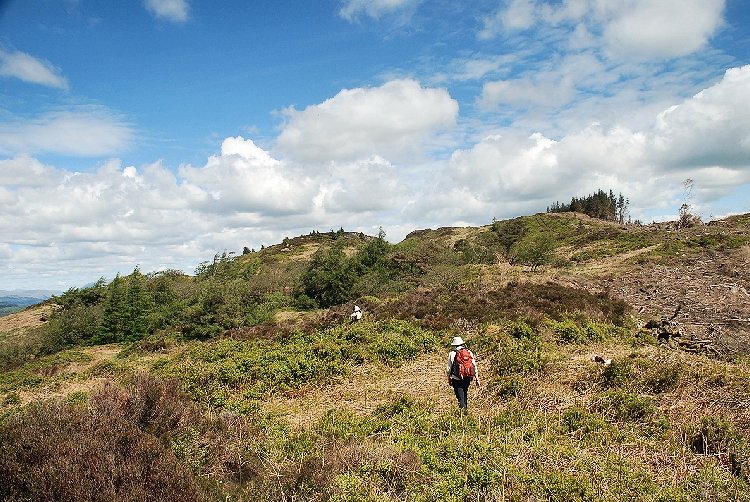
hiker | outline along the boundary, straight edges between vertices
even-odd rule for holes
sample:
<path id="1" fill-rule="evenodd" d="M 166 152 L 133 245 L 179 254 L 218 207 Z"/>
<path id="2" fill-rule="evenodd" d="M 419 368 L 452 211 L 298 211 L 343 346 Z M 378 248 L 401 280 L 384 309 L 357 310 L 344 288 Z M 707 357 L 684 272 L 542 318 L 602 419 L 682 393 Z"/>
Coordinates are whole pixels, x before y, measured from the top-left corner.
<path id="1" fill-rule="evenodd" d="M 449 385 L 453 387 L 454 392 L 460 408 L 466 410 L 468 407 L 467 403 L 469 386 L 472 380 L 476 379 L 477 385 L 481 385 L 474 355 L 471 351 L 464 346 L 464 340 L 459 336 L 455 336 L 450 344 L 454 347 L 448 355 L 448 361 L 446 367 L 446 373 Z"/>
<path id="2" fill-rule="evenodd" d="M 353 323 L 359 321 L 362 317 L 362 313 L 360 307 L 359 307 L 355 305 L 353 313 L 350 316 L 350 323 Z"/>

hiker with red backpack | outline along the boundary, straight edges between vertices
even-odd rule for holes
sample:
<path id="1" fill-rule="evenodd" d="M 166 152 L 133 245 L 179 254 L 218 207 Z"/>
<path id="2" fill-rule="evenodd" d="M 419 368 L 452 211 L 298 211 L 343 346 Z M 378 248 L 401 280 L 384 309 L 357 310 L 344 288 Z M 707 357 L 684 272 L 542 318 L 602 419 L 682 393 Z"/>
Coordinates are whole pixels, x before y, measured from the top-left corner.
<path id="1" fill-rule="evenodd" d="M 467 409 L 468 389 L 472 380 L 476 379 L 477 385 L 481 385 L 479 378 L 474 354 L 464 346 L 465 341 L 459 336 L 455 336 L 451 343 L 453 350 L 449 353 L 446 371 L 448 382 L 453 388 L 456 398 L 461 409 Z"/>

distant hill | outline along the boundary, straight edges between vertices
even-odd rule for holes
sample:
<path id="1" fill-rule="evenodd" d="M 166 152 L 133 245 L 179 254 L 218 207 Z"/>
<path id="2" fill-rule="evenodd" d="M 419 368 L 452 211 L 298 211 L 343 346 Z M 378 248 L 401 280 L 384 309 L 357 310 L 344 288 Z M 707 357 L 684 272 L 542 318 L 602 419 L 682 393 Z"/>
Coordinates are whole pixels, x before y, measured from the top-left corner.
<path id="1" fill-rule="evenodd" d="M 5 291 L 0 291 L 0 316 L 3 316 L 20 311 L 29 306 L 40 303 L 52 296 L 52 292 L 40 291 L 33 291 L 33 296 L 20 295 Z"/>

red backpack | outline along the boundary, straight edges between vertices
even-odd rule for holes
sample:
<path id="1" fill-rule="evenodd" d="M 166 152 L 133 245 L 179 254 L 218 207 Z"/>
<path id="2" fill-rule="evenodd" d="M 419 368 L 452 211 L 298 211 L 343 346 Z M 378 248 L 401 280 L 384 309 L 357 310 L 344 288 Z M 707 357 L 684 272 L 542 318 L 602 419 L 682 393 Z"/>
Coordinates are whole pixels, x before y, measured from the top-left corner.
<path id="1" fill-rule="evenodd" d="M 462 379 L 475 377 L 475 370 L 473 358 L 471 352 L 465 348 L 461 348 L 455 352 L 452 370 L 452 374 Z"/>

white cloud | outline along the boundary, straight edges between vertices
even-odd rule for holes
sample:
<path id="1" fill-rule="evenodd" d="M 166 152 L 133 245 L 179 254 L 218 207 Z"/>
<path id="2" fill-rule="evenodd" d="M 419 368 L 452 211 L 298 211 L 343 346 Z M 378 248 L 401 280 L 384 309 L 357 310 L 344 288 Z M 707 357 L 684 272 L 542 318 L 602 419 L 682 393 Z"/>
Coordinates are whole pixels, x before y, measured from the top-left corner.
<path id="1" fill-rule="evenodd" d="M 10 52 L 0 49 L 0 76 L 16 78 L 26 82 L 55 88 L 68 89 L 68 82 L 60 73 L 60 71 L 48 62 L 40 60 L 28 54 L 18 51 L 14 52 Z"/>
<path id="2" fill-rule="evenodd" d="M 649 59 L 678 57 L 692 53 L 704 47 L 710 38 L 721 25 L 724 6 L 724 0 L 661 0 L 657 2 L 650 0 L 632 0 L 621 4 L 623 8 L 610 20 L 605 24 L 604 38 L 609 50 L 616 54 L 648 58 Z"/>
<path id="3" fill-rule="evenodd" d="M 505 104 L 524 107 L 534 106 L 553 107 L 559 107 L 570 101 L 574 95 L 574 83 L 567 79 L 556 82 L 552 81 L 537 81 L 530 79 L 517 79 L 487 82 L 483 85 L 482 94 L 479 100 L 479 104 L 482 108 L 489 109 Z"/>
<path id="4" fill-rule="evenodd" d="M 286 122 L 278 138 L 278 146 L 293 159 L 309 162 L 318 162 L 330 160 L 351 160 L 379 155 L 389 158 L 420 151 L 425 141 L 438 131 L 454 126 L 458 113 L 458 104 L 445 89 L 433 88 L 424 88 L 415 80 L 394 80 L 375 88 L 360 88 L 343 90 L 332 98 L 320 104 L 309 106 L 302 111 L 291 109 L 285 111 Z"/>
<path id="5" fill-rule="evenodd" d="M 405 187 L 401 184 L 397 168 L 381 157 L 375 156 L 369 159 L 344 163 L 333 163 L 330 167 L 329 175 L 322 185 L 318 202 L 328 213 L 361 213 L 381 211 L 400 205 L 401 198 L 406 195 Z"/>
<path id="6" fill-rule="evenodd" d="M 503 217 L 542 210 L 554 200 L 589 194 L 598 189 L 612 189 L 629 197 L 639 212 L 676 210 L 680 203 L 680 183 L 687 178 L 695 180 L 696 204 L 708 208 L 711 202 L 730 195 L 736 188 L 750 184 L 750 66 L 730 69 L 721 81 L 679 104 L 653 115 L 649 126 L 637 131 L 620 125 L 593 124 L 577 131 L 571 130 L 555 141 L 537 132 L 524 138 L 507 130 L 501 135 L 488 136 L 470 147 L 456 151 L 428 188 L 418 196 L 419 202 L 409 209 L 412 215 L 429 215 L 446 225 L 460 221 L 478 221 L 481 215 Z"/>
<path id="7" fill-rule="evenodd" d="M 73 172 L 44 164 L 28 156 L 0 161 L 0 246 L 11 255 L 0 270 L 5 280 L 21 283 L 32 270 L 36 279 L 47 273 L 66 277 L 54 268 L 75 271 L 67 285 L 78 285 L 103 275 L 111 278 L 115 272 L 128 273 L 138 263 L 144 271 L 175 267 L 190 271 L 201 261 L 224 249 L 235 250 L 280 242 L 286 236 L 343 226 L 348 230 L 372 230 L 373 223 L 363 220 L 364 215 L 372 215 L 376 225 L 389 223 L 384 215 L 402 206 L 405 193 L 397 167 L 380 157 L 320 166 L 309 174 L 301 167 L 276 159 L 248 139 L 237 137 L 224 139 L 219 153 L 208 158 L 206 164 L 200 167 L 184 166 L 176 173 L 159 163 L 138 167 L 126 165 L 115 159 L 105 162 L 92 171 Z"/>
<path id="8" fill-rule="evenodd" d="M 177 23 L 185 23 L 189 18 L 189 5 L 187 0 L 145 0 L 145 6 L 148 11 L 158 18 Z"/>
<path id="9" fill-rule="evenodd" d="M 426 142 L 438 131 L 456 126 L 458 106 L 445 89 L 424 88 L 415 81 L 397 80 L 375 88 L 345 90 L 326 101 L 300 111 L 290 110 L 276 145 L 289 156 L 270 153 L 248 138 L 230 137 L 201 165 L 186 165 L 175 171 L 159 163 L 134 167 L 113 159 L 79 174 L 23 155 L 0 161 L 0 254 L 0 276 L 21 286 L 30 278 L 53 277 L 69 286 L 130 270 L 139 263 L 144 271 L 176 267 L 190 272 L 196 264 L 225 249 L 232 251 L 279 242 L 286 236 L 341 227 L 374 233 L 381 224 L 393 240 L 412 230 L 429 226 L 487 224 L 493 217 L 504 218 L 543 210 L 550 202 L 609 188 L 630 198 L 633 217 L 651 221 L 645 214 L 677 214 L 682 179 L 695 179 L 695 205 L 710 212 L 712 202 L 750 184 L 750 66 L 729 69 L 721 80 L 688 99 L 675 99 L 635 127 L 613 114 L 609 122 L 569 128 L 559 135 L 522 133 L 510 125 L 462 147 L 454 147 L 441 158 L 417 155 L 401 160 L 405 153 L 424 153 Z M 529 83 L 540 85 L 571 78 L 576 87 L 603 85 L 607 72 L 585 51 L 527 78 Z M 590 109 L 574 99 L 570 113 Z M 9 128 L 0 128 L 0 145 L 6 145 Z M 578 67 L 582 80 L 569 77 Z"/>
<path id="10" fill-rule="evenodd" d="M 536 23 L 536 6 L 534 0 L 511 0 L 506 6 L 499 9 L 492 15 L 487 17 L 483 20 L 483 28 L 478 35 L 480 39 L 491 39 L 506 31 L 529 29 Z"/>
<path id="11" fill-rule="evenodd" d="M 560 37 L 560 32 L 549 30 L 563 28 L 567 31 L 565 42 L 570 48 L 595 48 L 603 46 L 611 57 L 629 59 L 633 58 L 651 60 L 668 59 L 687 55 L 702 49 L 722 25 L 725 0 L 616 0 L 567 0 L 559 4 L 551 4 L 534 0 L 509 0 L 484 20 L 483 27 L 478 33 L 479 39 L 490 39 L 530 28 L 538 28 L 537 38 Z"/>
<path id="12" fill-rule="evenodd" d="M 95 156 L 113 155 L 128 148 L 134 137 L 134 133 L 130 126 L 107 110 L 99 107 L 81 107 L 78 108 L 48 113 L 33 119 L 18 119 L 6 122 L 0 122 L 0 152 L 8 155 L 46 153 L 54 153 L 66 155 Z"/>
<path id="13" fill-rule="evenodd" d="M 348 21 L 352 21 L 363 15 L 376 19 L 378 19 L 386 15 L 397 13 L 407 12 L 414 9 L 421 0 L 343 0 L 339 15 Z"/>
<path id="14" fill-rule="evenodd" d="M 554 149 L 556 142 L 544 137 L 540 134 L 535 134 L 527 138 L 492 136 L 485 138 L 468 150 L 459 150 L 452 155 L 448 167 L 451 183 L 466 187 L 483 199 L 524 198 L 530 194 L 544 191 L 559 185 L 561 175 Z"/>
<path id="15" fill-rule="evenodd" d="M 47 185 L 57 176 L 57 172 L 52 168 L 43 164 L 34 158 L 26 157 L 20 157 L 9 159 L 0 159 L 0 186 L 13 187 L 38 187 Z"/>
<path id="16" fill-rule="evenodd" d="M 507 105 L 523 107 L 554 107 L 556 113 L 564 106 L 580 95 L 577 91 L 579 87 L 588 88 L 596 88 L 610 84 L 615 77 L 611 75 L 600 61 L 590 53 L 582 52 L 566 56 L 560 60 L 551 60 L 548 65 L 520 78 L 508 80 L 488 81 L 483 84 L 482 93 L 478 100 L 479 106 L 484 109 L 491 109 L 501 105 Z"/>
<path id="17" fill-rule="evenodd" d="M 271 216 L 307 213 L 312 209 L 312 200 L 318 192 L 318 186 L 302 170 L 276 160 L 255 145 L 252 141 L 237 137 L 223 140 L 221 155 L 211 156 L 205 166 L 198 168 L 187 166 L 180 169 L 180 175 L 197 190 L 204 194 L 204 208 L 222 213 L 231 212 L 254 213 Z"/>
<path id="18" fill-rule="evenodd" d="M 750 170 L 750 65 L 728 70 L 721 81 L 697 94 L 683 103 L 669 108 L 659 115 L 656 128 L 655 147 L 656 153 L 663 164 L 671 168 L 720 165 L 741 167 Z"/>

